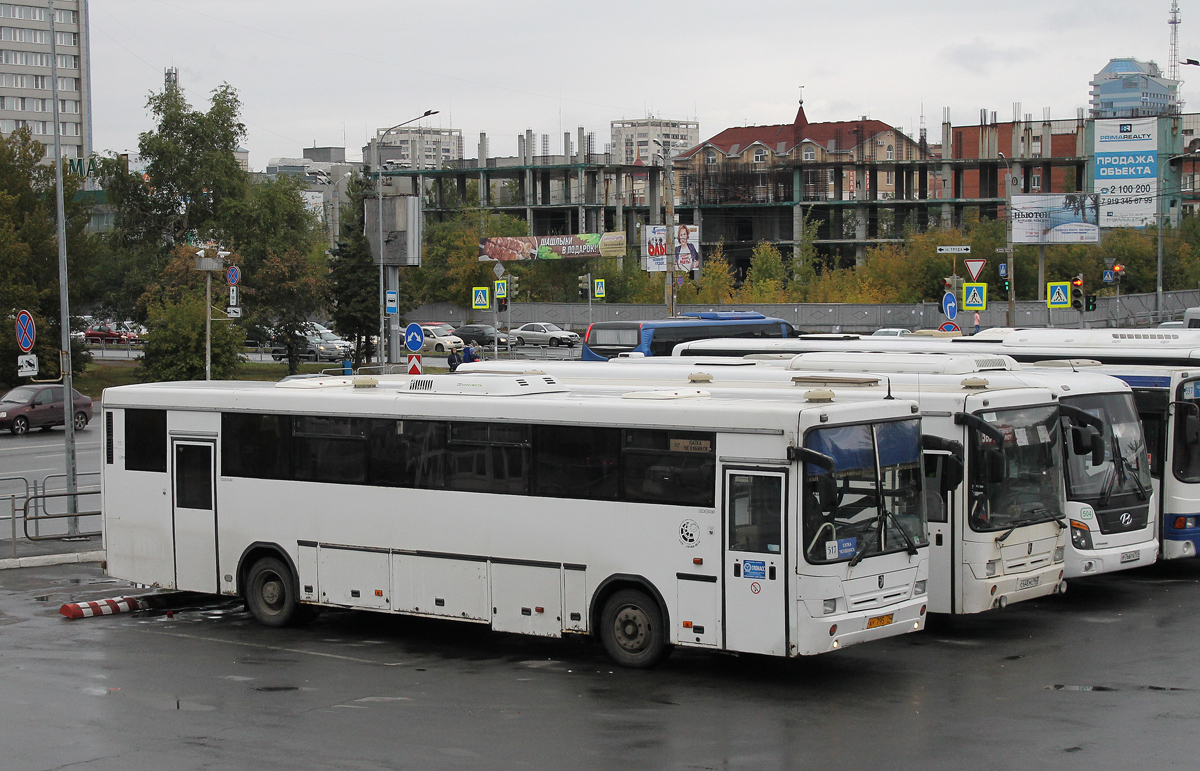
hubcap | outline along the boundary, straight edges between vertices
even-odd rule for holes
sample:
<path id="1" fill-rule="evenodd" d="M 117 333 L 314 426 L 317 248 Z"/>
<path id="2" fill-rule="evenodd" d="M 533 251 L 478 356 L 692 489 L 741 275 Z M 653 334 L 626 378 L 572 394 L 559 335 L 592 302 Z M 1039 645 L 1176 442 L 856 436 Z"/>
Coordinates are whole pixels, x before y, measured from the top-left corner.
<path id="1" fill-rule="evenodd" d="M 645 647 L 648 635 L 649 620 L 643 609 L 629 605 L 618 612 L 614 621 L 616 641 L 621 648 L 630 652 L 639 652 Z"/>
<path id="2" fill-rule="evenodd" d="M 283 587 L 281 582 L 276 575 L 265 579 L 262 587 L 261 594 L 264 604 L 268 606 L 271 610 L 278 610 L 282 605 L 282 601 L 284 593 Z"/>

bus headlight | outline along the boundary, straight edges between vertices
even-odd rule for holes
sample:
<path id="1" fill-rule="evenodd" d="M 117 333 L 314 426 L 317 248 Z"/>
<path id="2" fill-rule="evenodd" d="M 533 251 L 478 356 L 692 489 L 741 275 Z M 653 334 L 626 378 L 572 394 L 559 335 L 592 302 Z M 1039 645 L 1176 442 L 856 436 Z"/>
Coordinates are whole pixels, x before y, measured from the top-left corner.
<path id="1" fill-rule="evenodd" d="M 1085 524 L 1076 520 L 1070 520 L 1071 530 L 1071 540 L 1072 544 L 1076 549 L 1083 550 L 1091 550 L 1093 547 L 1090 531 Z"/>
<path id="2" fill-rule="evenodd" d="M 999 560 L 991 560 L 986 563 L 985 572 L 985 577 L 992 577 L 996 575 Z"/>
<path id="3" fill-rule="evenodd" d="M 922 595 L 926 593 L 926 580 L 919 580 L 914 583 L 914 594 L 918 595 Z"/>
<path id="4" fill-rule="evenodd" d="M 835 597 L 834 599 L 825 599 L 823 602 L 823 614 L 831 614 L 836 612 L 837 606 L 837 601 Z"/>
<path id="5" fill-rule="evenodd" d="M 1065 553 L 1065 546 L 1060 546 L 1055 549 L 1053 556 L 1053 561 L 1056 563 L 1064 561 Z"/>

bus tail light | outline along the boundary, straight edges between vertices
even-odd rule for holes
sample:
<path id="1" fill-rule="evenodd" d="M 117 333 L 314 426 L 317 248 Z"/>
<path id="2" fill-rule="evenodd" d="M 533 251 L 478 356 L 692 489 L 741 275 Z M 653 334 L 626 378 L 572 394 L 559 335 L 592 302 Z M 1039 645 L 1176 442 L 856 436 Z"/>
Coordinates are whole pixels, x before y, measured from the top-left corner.
<path id="1" fill-rule="evenodd" d="M 1174 529 L 1180 530 L 1184 529 L 1188 529 L 1196 527 L 1198 517 L 1176 517 L 1174 521 Z"/>
<path id="2" fill-rule="evenodd" d="M 828 614 L 835 613 L 837 608 L 837 601 L 835 597 L 834 599 L 825 599 L 823 602 L 823 613 Z"/>
<path id="3" fill-rule="evenodd" d="M 835 635 L 837 631 L 838 627 L 837 624 L 832 624 L 829 630 L 829 634 L 831 637 Z M 836 646 L 836 641 L 835 644 Z"/>
<path id="4" fill-rule="evenodd" d="M 584 336 L 584 342 L 588 344 L 591 340 L 591 332 L 594 324 L 589 324 Z"/>

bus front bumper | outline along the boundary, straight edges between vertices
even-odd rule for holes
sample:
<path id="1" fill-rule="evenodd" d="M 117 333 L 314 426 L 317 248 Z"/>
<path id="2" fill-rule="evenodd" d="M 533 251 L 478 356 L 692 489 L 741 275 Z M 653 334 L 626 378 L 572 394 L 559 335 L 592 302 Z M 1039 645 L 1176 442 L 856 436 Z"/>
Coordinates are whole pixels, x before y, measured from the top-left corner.
<path id="1" fill-rule="evenodd" d="M 870 613 L 855 613 L 813 617 L 805 614 L 801 616 L 797 637 L 790 652 L 792 656 L 811 655 L 833 651 L 855 644 L 899 635 L 923 629 L 927 616 L 927 596 L 923 595 L 885 608 L 876 608 Z"/>
<path id="2" fill-rule="evenodd" d="M 1151 541 L 1118 546 L 1092 550 L 1077 550 L 1072 546 L 1067 546 L 1065 573 L 1066 578 L 1076 578 L 1149 565 L 1155 562 L 1158 555 L 1158 545 L 1156 541 Z"/>

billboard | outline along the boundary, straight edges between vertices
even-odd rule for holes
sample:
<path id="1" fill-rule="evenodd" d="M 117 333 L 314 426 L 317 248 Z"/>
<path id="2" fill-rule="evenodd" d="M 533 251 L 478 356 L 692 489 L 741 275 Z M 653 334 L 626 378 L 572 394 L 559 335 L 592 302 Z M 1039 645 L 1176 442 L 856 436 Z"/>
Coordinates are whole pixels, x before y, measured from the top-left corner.
<path id="1" fill-rule="evenodd" d="M 1158 190 L 1157 144 L 1157 118 L 1096 120 L 1094 130 L 1094 170 L 1093 191 L 1100 196 L 1099 207 L 1100 227 L 1143 227 L 1152 223 L 1155 215 Z"/>
<path id="2" fill-rule="evenodd" d="M 553 236 L 496 237 L 479 240 L 479 261 L 506 261 L 543 259 L 562 259 L 596 257 L 621 257 L 625 255 L 625 234 L 621 232 Z"/>
<path id="3" fill-rule="evenodd" d="M 1055 193 L 1049 194 L 1012 195 L 1012 242 L 1021 244 L 1099 243 L 1098 208 L 1099 195 L 1085 193 Z"/>
<path id="4" fill-rule="evenodd" d="M 699 227 L 695 225 L 677 225 L 672 228 L 675 232 L 673 239 L 668 234 L 668 225 L 649 225 L 642 228 L 642 268 L 650 272 L 664 272 L 668 270 L 668 259 L 673 253 L 675 260 L 675 271 L 688 272 L 700 269 L 700 242 Z"/>

